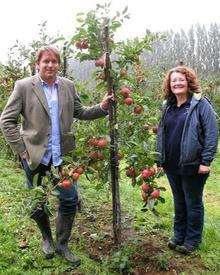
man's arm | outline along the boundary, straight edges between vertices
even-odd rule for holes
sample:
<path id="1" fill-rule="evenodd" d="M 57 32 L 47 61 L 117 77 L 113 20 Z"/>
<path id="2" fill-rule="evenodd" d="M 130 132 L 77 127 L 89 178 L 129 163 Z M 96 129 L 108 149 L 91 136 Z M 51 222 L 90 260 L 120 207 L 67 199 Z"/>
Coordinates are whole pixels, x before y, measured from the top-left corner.
<path id="1" fill-rule="evenodd" d="M 73 83 L 69 81 L 71 92 L 73 93 L 74 101 L 74 117 L 78 119 L 85 120 L 90 120 L 100 118 L 105 116 L 108 114 L 108 110 L 104 109 L 107 107 L 106 102 L 106 98 L 104 98 L 102 102 L 93 106 L 89 107 L 83 106 L 83 104 L 82 104 L 78 94 Z"/>
<path id="2" fill-rule="evenodd" d="M 22 98 L 21 87 L 19 87 L 19 83 L 17 82 L 13 91 L 9 98 L 7 103 L 1 115 L 0 120 L 0 126 L 3 133 L 6 139 L 10 145 L 13 150 L 17 153 L 21 155 L 22 153 L 26 151 L 25 145 L 21 136 L 20 135 L 18 120 L 21 112 L 22 110 Z"/>
<path id="3" fill-rule="evenodd" d="M 83 106 L 78 95 L 76 94 L 74 98 L 74 117 L 83 120 L 88 120 L 100 118 L 106 116 L 108 113 L 108 111 L 103 108 L 101 104 L 98 104 L 91 107 L 87 107 Z"/>

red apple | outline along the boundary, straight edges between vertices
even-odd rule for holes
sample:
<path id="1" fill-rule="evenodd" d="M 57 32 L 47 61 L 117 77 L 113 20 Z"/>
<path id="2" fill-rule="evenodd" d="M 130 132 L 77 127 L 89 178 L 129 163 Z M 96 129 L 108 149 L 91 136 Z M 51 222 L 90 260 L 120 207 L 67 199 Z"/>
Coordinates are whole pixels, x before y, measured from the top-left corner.
<path id="1" fill-rule="evenodd" d="M 122 96 L 126 98 L 129 97 L 129 96 L 131 92 L 131 90 L 129 88 L 125 87 L 121 87 L 120 92 Z"/>
<path id="2" fill-rule="evenodd" d="M 126 171 L 126 175 L 129 177 L 135 177 L 136 175 L 136 171 L 134 167 L 129 167 Z"/>
<path id="3" fill-rule="evenodd" d="M 117 156 L 118 160 L 121 160 L 124 156 L 124 154 L 119 152 L 118 152 Z"/>
<path id="4" fill-rule="evenodd" d="M 145 183 L 144 182 L 141 186 L 141 190 L 142 190 L 147 193 L 150 188 L 149 184 Z"/>
<path id="5" fill-rule="evenodd" d="M 100 58 L 95 61 L 95 66 L 98 67 L 104 67 L 105 63 L 105 61 L 103 57 Z"/>
<path id="6" fill-rule="evenodd" d="M 80 166 L 76 168 L 74 172 L 79 174 L 83 174 L 85 170 L 84 171 L 84 167 Z"/>
<path id="7" fill-rule="evenodd" d="M 155 190 L 151 193 L 151 197 L 157 199 L 160 195 L 160 190 L 157 189 Z"/>
<path id="8" fill-rule="evenodd" d="M 142 198 L 144 202 L 147 202 L 148 197 L 146 191 L 145 193 L 142 189 L 141 192 Z"/>
<path id="9" fill-rule="evenodd" d="M 141 177 L 145 180 L 149 178 L 152 174 L 152 173 L 148 168 L 147 170 L 146 168 L 142 170 L 141 173 Z"/>
<path id="10" fill-rule="evenodd" d="M 82 49 L 87 49 L 88 47 L 88 42 L 85 38 L 83 41 L 82 39 L 81 45 Z"/>
<path id="11" fill-rule="evenodd" d="M 78 177 L 79 179 L 80 174 L 76 172 L 75 171 L 72 175 L 72 177 L 73 181 L 77 181 Z"/>
<path id="12" fill-rule="evenodd" d="M 99 140 L 96 138 L 91 138 L 93 139 L 89 139 L 87 143 L 89 146 L 97 146 Z"/>
<path id="13" fill-rule="evenodd" d="M 101 160 L 105 159 L 104 158 L 104 156 L 102 152 L 97 152 L 97 158 Z"/>
<path id="14" fill-rule="evenodd" d="M 99 139 L 97 143 L 97 146 L 100 148 L 105 148 L 107 146 L 108 142 L 106 139 L 102 138 L 103 139 Z"/>
<path id="15" fill-rule="evenodd" d="M 128 98 L 125 98 L 124 102 L 126 105 L 130 105 L 133 104 L 133 99 L 130 97 L 126 97 Z"/>
<path id="16" fill-rule="evenodd" d="M 89 157 L 93 159 L 97 159 L 97 155 L 98 157 L 97 152 L 93 151 L 95 152 L 91 152 L 89 153 Z"/>
<path id="17" fill-rule="evenodd" d="M 68 189 L 70 189 L 72 185 L 71 181 L 67 179 L 64 179 L 60 184 L 63 188 Z"/>
<path id="18" fill-rule="evenodd" d="M 143 106 L 139 105 L 137 105 L 134 109 L 134 113 L 137 114 L 141 114 L 143 110 Z"/>
<path id="19" fill-rule="evenodd" d="M 151 174 L 150 176 L 154 176 L 156 173 L 156 171 L 154 167 L 150 167 L 149 170 Z"/>
<path id="20" fill-rule="evenodd" d="M 152 130 L 154 134 L 157 134 L 158 129 L 158 125 L 157 127 L 156 125 L 152 127 Z"/>
<path id="21" fill-rule="evenodd" d="M 75 45 L 77 49 L 82 49 L 82 47 L 81 40 L 77 40 L 79 41 L 76 41 Z"/>

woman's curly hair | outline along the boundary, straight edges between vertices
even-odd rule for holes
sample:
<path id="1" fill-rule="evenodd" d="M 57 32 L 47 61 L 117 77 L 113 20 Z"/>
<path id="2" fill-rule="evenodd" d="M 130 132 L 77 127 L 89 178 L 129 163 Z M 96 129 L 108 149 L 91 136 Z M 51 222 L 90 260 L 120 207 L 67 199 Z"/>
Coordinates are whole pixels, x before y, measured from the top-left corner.
<path id="1" fill-rule="evenodd" d="M 169 70 L 166 75 L 164 79 L 163 86 L 163 91 L 164 97 L 167 101 L 167 102 L 171 104 L 176 103 L 176 98 L 174 94 L 172 93 L 170 83 L 170 78 L 172 73 L 176 72 L 185 75 L 188 84 L 189 90 L 189 94 L 196 93 L 200 93 L 200 87 L 198 79 L 196 74 L 194 70 L 188 67 L 184 66 L 178 66 Z"/>

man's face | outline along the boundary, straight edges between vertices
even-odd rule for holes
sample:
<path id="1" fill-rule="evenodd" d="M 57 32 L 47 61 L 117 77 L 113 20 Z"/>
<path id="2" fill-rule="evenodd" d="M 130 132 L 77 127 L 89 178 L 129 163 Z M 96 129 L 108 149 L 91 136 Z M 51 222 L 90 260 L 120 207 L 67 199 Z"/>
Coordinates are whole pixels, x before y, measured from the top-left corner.
<path id="1" fill-rule="evenodd" d="M 44 52 L 40 60 L 37 64 L 37 68 L 42 79 L 46 82 L 50 82 L 55 80 L 56 76 L 57 73 L 60 67 L 59 61 L 58 60 L 56 56 L 51 52 Z"/>

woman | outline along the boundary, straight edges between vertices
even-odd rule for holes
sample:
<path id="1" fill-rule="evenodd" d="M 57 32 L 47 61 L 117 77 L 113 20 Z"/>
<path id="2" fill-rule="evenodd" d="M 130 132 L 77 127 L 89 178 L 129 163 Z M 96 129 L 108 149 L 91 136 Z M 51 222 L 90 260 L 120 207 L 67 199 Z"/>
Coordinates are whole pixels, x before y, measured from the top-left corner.
<path id="1" fill-rule="evenodd" d="M 158 131 L 158 139 L 157 143 L 159 155 L 158 165 L 164 168 L 171 187 L 174 199 L 175 216 L 174 221 L 174 234 L 168 243 L 168 247 L 176 250 L 184 254 L 189 254 L 198 247 L 201 242 L 204 219 L 203 189 L 210 172 L 210 165 L 213 159 L 217 149 L 218 131 L 215 113 L 209 101 L 205 98 L 201 97 L 200 89 L 197 77 L 193 70 L 184 66 L 179 66 L 168 71 L 164 81 L 164 96 L 166 101 Z"/>

